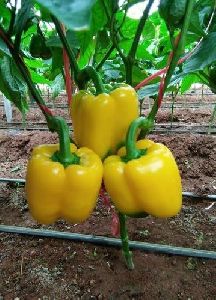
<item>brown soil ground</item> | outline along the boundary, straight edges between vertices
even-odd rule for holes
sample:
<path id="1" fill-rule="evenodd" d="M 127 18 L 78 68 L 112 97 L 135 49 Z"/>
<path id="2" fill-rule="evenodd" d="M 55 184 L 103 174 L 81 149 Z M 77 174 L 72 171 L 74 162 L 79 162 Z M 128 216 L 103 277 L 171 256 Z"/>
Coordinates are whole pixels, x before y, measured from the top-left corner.
<path id="1" fill-rule="evenodd" d="M 97 246 L 85 243 L 76 243 L 71 241 L 46 238 L 39 238 L 1 233 L 0 254 L 0 299 L 41 299 L 45 300 L 52 299 L 154 299 L 171 300 L 175 299 L 194 300 L 216 300 L 216 260 L 210 260 L 151 253 L 136 250 L 132 252 L 135 266 L 134 271 L 128 271 L 124 263 L 120 249 Z M 204 201 L 201 197 L 200 201 L 184 199 L 182 210 L 176 217 L 168 219 L 157 219 L 150 216 L 142 219 L 135 219 L 129 218 L 127 222 L 130 239 L 139 241 L 216 251 L 216 204 L 210 201 Z M 172 150 L 180 169 L 184 191 L 191 191 L 201 195 L 210 194 L 216 194 L 216 137 L 212 135 L 196 135 L 191 132 L 190 134 L 160 135 L 155 134 L 150 136 L 153 140 L 164 143 Z M 2 224 L 48 229 L 71 232 L 108 236 L 112 236 L 111 230 L 113 211 L 103 203 L 103 199 L 99 199 L 96 209 L 88 220 L 81 224 L 69 224 L 59 220 L 54 225 L 46 226 L 38 224 L 34 221 L 29 213 L 26 202 L 24 188 L 10 184 L 0 183 L 0 220 Z M 57 141 L 55 134 L 37 131 L 28 132 L 0 130 L 0 177 L 25 178 L 26 163 L 34 146 L 43 143 L 53 143 Z M 208 121 L 212 112 L 203 108 L 192 110 L 187 108 L 183 110 L 176 109 L 175 114 L 176 118 L 184 119 L 180 122 L 202 124 Z M 162 110 L 158 116 L 158 122 L 169 122 L 170 112 Z M 37 115 L 37 110 L 32 109 L 27 121 L 42 121 L 41 114 Z M 19 113 L 13 121 L 18 121 L 20 117 Z M 61 115 L 67 114 L 66 109 Z"/>

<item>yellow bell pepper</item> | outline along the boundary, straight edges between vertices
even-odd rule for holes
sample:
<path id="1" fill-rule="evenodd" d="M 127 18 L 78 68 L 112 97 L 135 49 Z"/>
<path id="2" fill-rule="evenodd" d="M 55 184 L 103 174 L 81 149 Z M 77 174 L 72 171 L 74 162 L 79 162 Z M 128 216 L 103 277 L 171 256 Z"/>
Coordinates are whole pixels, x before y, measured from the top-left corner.
<path id="1" fill-rule="evenodd" d="M 61 163 L 52 161 L 51 158 L 56 151 L 60 149 L 58 144 L 39 145 L 33 149 L 32 157 L 30 159 L 27 166 L 26 189 L 27 199 L 31 213 L 36 220 L 41 223 L 48 224 L 52 223 L 60 218 L 64 219 L 70 222 L 76 223 L 81 222 L 87 219 L 95 207 L 99 191 L 101 184 L 103 169 L 102 163 L 99 157 L 91 150 L 84 147 L 77 150 L 76 146 L 73 144 L 70 145 L 71 152 L 76 154 L 80 159 L 79 164 L 74 164 L 70 165 L 65 168 Z"/>
<path id="2" fill-rule="evenodd" d="M 138 109 L 138 98 L 134 89 L 129 86 L 124 86 L 114 90 L 109 94 L 103 93 L 95 96 L 86 91 L 81 91 L 73 97 L 72 104 L 70 108 L 70 113 L 74 130 L 74 137 L 75 141 L 79 147 L 85 146 L 91 149 L 103 159 L 109 153 L 114 153 L 118 147 L 125 139 L 128 128 L 131 122 L 138 117 L 139 112 Z"/>
<path id="3" fill-rule="evenodd" d="M 137 149 L 146 149 L 144 155 L 141 155 L 137 158 L 126 161 L 124 160 L 126 152 L 125 146 L 118 151 L 118 155 L 107 157 L 104 162 L 104 182 L 106 189 L 118 211 L 124 214 L 130 215 L 134 215 L 142 213 L 147 213 L 157 217 L 170 217 L 175 215 L 180 211 L 182 200 L 182 191 L 180 174 L 174 158 L 170 150 L 162 144 L 153 142 L 153 141 L 147 139 L 136 142 Z"/>

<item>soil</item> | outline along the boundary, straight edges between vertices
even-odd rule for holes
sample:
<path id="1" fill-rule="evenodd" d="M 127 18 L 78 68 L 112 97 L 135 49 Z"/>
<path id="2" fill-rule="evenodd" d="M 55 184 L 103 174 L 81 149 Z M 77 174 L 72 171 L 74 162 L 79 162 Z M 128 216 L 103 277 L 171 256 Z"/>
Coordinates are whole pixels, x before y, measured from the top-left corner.
<path id="1" fill-rule="evenodd" d="M 211 260 L 151 253 L 135 250 L 133 254 L 135 269 L 130 271 L 126 268 L 120 249 L 62 240 L 1 233 L 0 253 L 1 253 L 0 299 L 44 299 L 113 299 L 157 299 L 212 300 L 216 299 L 216 260 Z M 183 190 L 194 192 L 202 197 L 198 200 L 184 198 L 181 212 L 175 217 L 167 219 L 157 219 L 150 216 L 140 219 L 129 218 L 127 221 L 130 240 L 145 241 L 145 242 L 216 251 L 216 203 L 202 199 L 203 194 L 216 194 L 216 135 L 199 135 L 192 132 L 187 134 L 164 135 L 156 134 L 150 136 L 153 140 L 166 144 L 172 151 L 177 161 L 182 178 Z M 96 209 L 88 220 L 81 224 L 70 224 L 61 220 L 50 226 L 41 225 L 34 221 L 29 213 L 25 197 L 24 187 L 11 184 L 0 183 L 0 220 L 2 224 L 39 228 L 112 237 L 113 207 L 107 206 L 103 199 L 99 197 Z M 26 164 L 32 149 L 35 145 L 43 143 L 55 143 L 57 139 L 56 135 L 45 131 L 38 131 L 0 130 L 0 177 L 8 178 L 25 178 Z M 194 123 L 201 124 L 208 123 L 213 109 L 202 107 L 195 109 L 185 108 L 174 110 L 175 122 Z M 28 115 L 27 122 L 33 122 L 44 121 L 37 109 L 33 108 Z M 170 110 L 163 109 L 158 116 L 157 122 L 170 122 Z M 14 109 L 13 122 L 21 120 L 20 114 Z M 62 115 L 67 116 L 67 110 L 59 109 Z M 1 123 L 6 121 L 0 109 Z"/>

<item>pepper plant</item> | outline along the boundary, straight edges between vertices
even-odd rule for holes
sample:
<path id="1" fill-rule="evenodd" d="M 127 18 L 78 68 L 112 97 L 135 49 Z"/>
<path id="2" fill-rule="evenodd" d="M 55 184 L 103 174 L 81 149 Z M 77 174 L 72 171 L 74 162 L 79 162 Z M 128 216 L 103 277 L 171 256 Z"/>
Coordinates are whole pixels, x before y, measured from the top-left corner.
<path id="1" fill-rule="evenodd" d="M 132 255 L 129 250 L 126 217 L 144 217 L 149 214 L 158 217 L 168 217 L 177 214 L 181 207 L 181 181 L 175 160 L 169 149 L 145 138 L 154 126 L 155 117 L 161 105 L 165 92 L 177 84 L 184 84 L 188 87 L 198 79 L 209 86 L 215 93 L 215 71 L 216 55 L 214 50 L 216 42 L 215 0 L 183 0 L 179 1 L 159 0 L 159 10 L 152 13 L 151 8 L 156 1 L 80 0 L 53 1 L 49 0 L 22 0 L 19 8 L 17 0 L 13 1 L 0 0 L 1 15 L 0 20 L 0 91 L 18 107 L 24 115 L 28 108 L 28 95 L 36 102 L 43 113 L 50 131 L 58 134 L 59 144 L 35 147 L 27 167 L 26 193 L 31 213 L 41 223 L 52 223 L 60 217 L 72 222 L 81 222 L 88 218 L 95 206 L 103 175 L 105 188 L 111 197 L 119 217 L 123 253 L 128 268 L 133 269 Z M 46 84 L 52 87 L 63 86 L 66 90 L 76 145 L 72 144 L 69 129 L 64 119 L 54 114 L 47 106 L 37 84 Z M 138 100 L 142 101 L 146 95 L 154 96 L 154 103 L 147 117 L 139 117 Z M 130 8 L 140 2 L 144 2 L 145 8 L 139 20 L 128 17 Z M 39 192 L 37 183 L 41 182 Z M 171 181 L 173 186 L 167 188 Z M 79 92 L 74 94 L 78 88 Z"/>

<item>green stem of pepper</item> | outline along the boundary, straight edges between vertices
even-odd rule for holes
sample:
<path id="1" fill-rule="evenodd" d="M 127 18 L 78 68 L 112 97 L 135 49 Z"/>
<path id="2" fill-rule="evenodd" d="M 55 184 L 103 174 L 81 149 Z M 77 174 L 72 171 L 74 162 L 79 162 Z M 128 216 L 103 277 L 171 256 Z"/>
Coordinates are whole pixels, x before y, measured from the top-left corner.
<path id="1" fill-rule="evenodd" d="M 127 229 L 126 222 L 126 216 L 123 214 L 119 212 L 118 214 L 120 225 L 120 234 L 122 245 L 122 249 L 123 255 L 125 259 L 126 264 L 129 270 L 130 268 L 130 270 L 134 269 L 134 266 L 132 258 L 132 253 L 129 249 L 129 242 Z"/>
<path id="2" fill-rule="evenodd" d="M 152 129 L 153 125 L 153 123 L 148 119 L 144 117 L 140 117 L 140 118 L 135 119 L 131 124 L 128 130 L 126 138 L 126 156 L 122 157 L 121 156 L 122 161 L 127 162 L 133 159 L 136 159 L 146 154 L 146 149 L 137 149 L 136 146 L 136 141 L 137 137 L 138 129 L 141 128 L 147 132 L 148 132 Z"/>
<path id="3" fill-rule="evenodd" d="M 55 152 L 51 159 L 54 161 L 57 161 L 61 163 L 65 168 L 70 165 L 73 164 L 79 164 L 80 160 L 80 159 L 75 153 L 71 153 L 70 146 L 70 138 L 69 129 L 67 124 L 64 118 L 60 117 L 54 117 L 51 123 L 54 130 L 58 133 L 59 141 L 59 151 Z"/>
<path id="4" fill-rule="evenodd" d="M 68 55 L 70 62 L 71 68 L 74 74 L 74 78 L 75 82 L 80 90 L 85 89 L 86 87 L 86 83 L 90 80 L 92 80 L 95 86 L 96 90 L 96 94 L 104 93 L 104 89 L 102 81 L 100 76 L 92 66 L 88 66 L 81 70 L 80 70 L 73 51 L 70 46 L 62 29 L 60 23 L 56 17 L 52 15 L 51 17 L 54 23 L 59 36 L 62 43 Z"/>
<path id="5" fill-rule="evenodd" d="M 78 77 L 79 82 L 82 82 L 83 84 L 82 88 L 80 89 L 85 89 L 85 83 L 91 79 L 93 82 L 96 89 L 96 95 L 106 92 L 105 91 L 103 84 L 103 83 L 99 74 L 92 66 L 86 66 L 84 69 L 79 72 Z"/>

